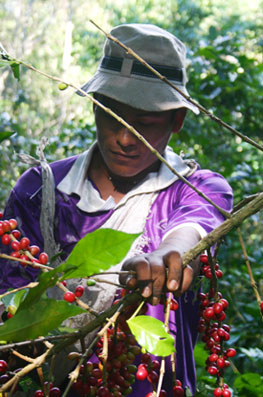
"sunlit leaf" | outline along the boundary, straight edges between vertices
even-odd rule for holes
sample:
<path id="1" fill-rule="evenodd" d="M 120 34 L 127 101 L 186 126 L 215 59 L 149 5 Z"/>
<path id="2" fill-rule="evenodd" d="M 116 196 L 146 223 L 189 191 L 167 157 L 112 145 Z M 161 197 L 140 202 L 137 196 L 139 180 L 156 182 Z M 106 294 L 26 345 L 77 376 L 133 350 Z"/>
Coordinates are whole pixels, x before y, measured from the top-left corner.
<path id="1" fill-rule="evenodd" d="M 58 301 L 51 299 L 44 299 L 24 310 L 19 311 L 11 318 L 6 321 L 0 328 L 0 340 L 3 340 L 7 342 L 16 342 L 36 338 L 40 336 L 45 336 L 50 331 L 56 328 L 67 318 L 85 312 L 85 310 L 79 307 L 62 300 Z"/>
<path id="2" fill-rule="evenodd" d="M 63 278 L 70 278 L 87 277 L 102 270 L 107 270 L 112 266 L 120 263 L 130 249 L 132 242 L 140 235 L 136 234 L 129 234 L 122 232 L 109 229 L 100 229 L 88 234 L 78 242 L 69 256 L 66 261 L 68 266 L 76 266 L 76 269 Z"/>
<path id="3" fill-rule="evenodd" d="M 146 316 L 142 315 L 133 318 L 127 321 L 130 329 L 140 346 L 146 349 L 148 352 L 157 356 L 163 356 L 161 357 L 169 356 L 173 352 L 175 352 L 174 342 L 174 338 L 170 334 L 165 331 L 165 327 L 163 322 L 150 316 Z"/>

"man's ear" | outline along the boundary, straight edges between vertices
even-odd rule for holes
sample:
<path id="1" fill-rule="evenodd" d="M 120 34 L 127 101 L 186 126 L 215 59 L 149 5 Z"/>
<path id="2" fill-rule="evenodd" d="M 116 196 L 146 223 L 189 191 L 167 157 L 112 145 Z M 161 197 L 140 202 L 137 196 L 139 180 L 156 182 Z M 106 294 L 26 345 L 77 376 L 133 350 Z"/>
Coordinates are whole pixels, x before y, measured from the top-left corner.
<path id="1" fill-rule="evenodd" d="M 186 116 L 187 110 L 187 108 L 180 108 L 175 111 L 175 113 L 174 122 L 172 130 L 173 133 L 178 133 L 181 129 L 183 126 L 184 121 Z"/>

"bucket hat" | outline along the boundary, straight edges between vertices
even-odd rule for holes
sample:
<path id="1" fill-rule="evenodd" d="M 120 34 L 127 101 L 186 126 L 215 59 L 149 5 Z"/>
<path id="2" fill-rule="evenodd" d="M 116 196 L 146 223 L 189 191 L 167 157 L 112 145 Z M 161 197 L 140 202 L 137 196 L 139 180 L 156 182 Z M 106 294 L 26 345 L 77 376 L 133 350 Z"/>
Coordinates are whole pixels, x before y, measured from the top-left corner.
<path id="1" fill-rule="evenodd" d="M 99 93 L 135 108 L 147 111 L 164 111 L 184 107 L 189 109 L 198 115 L 199 111 L 198 108 L 189 102 L 178 92 L 173 88 L 161 80 L 142 64 L 129 54 L 120 46 L 112 40 L 107 39 L 104 45 L 103 56 L 100 61 L 97 71 L 93 77 L 80 88 L 88 93 Z M 157 26 L 150 24 L 122 24 L 112 29 L 110 33 L 120 41 L 135 52 L 147 62 L 161 74 L 163 75 L 181 90 L 184 94 L 189 95 L 186 88 L 187 77 L 185 68 L 186 66 L 186 49 L 184 44 L 180 40 L 170 33 Z M 78 95 L 83 95 L 79 91 Z"/>

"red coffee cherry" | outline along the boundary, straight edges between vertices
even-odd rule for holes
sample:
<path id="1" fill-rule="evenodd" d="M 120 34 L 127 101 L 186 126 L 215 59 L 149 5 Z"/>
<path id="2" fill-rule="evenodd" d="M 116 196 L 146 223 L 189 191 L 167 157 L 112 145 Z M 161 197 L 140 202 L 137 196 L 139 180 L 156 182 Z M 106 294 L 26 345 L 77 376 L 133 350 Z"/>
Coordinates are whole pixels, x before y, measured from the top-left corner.
<path id="1" fill-rule="evenodd" d="M 16 239 L 19 239 L 21 236 L 21 234 L 19 230 L 14 230 L 13 229 L 12 234 Z"/>
<path id="2" fill-rule="evenodd" d="M 4 232 L 9 232 L 11 229 L 10 225 L 8 221 L 3 221 L 2 223 L 2 227 Z"/>
<path id="3" fill-rule="evenodd" d="M 148 371 L 147 370 L 144 366 L 142 367 L 141 368 L 137 370 L 136 374 L 136 378 L 140 381 L 141 381 L 145 380 L 148 375 Z"/>
<path id="4" fill-rule="evenodd" d="M 224 358 L 218 358 L 217 363 L 218 368 L 224 368 L 225 366 L 225 362 Z"/>
<path id="5" fill-rule="evenodd" d="M 64 296 L 64 300 L 65 300 L 70 303 L 74 302 L 75 300 L 75 296 L 73 292 L 69 291 L 68 291 L 66 292 L 65 292 Z"/>
<path id="6" fill-rule="evenodd" d="M 180 386 L 174 386 L 173 389 L 173 397 L 182 397 L 186 394 L 184 394 L 184 389 Z"/>
<path id="7" fill-rule="evenodd" d="M 49 392 L 49 396 L 52 397 L 60 397 L 61 393 L 61 390 L 57 387 L 52 387 Z"/>
<path id="8" fill-rule="evenodd" d="M 208 320 L 212 319 L 215 315 L 214 309 L 212 307 L 208 307 L 207 310 L 206 308 L 203 314 L 203 317 L 207 320 Z"/>
<path id="9" fill-rule="evenodd" d="M 28 248 L 30 252 L 33 256 L 37 255 L 40 251 L 40 249 L 37 245 L 33 245 Z"/>
<path id="10" fill-rule="evenodd" d="M 17 225 L 17 223 L 16 219 L 9 219 L 10 230 L 11 229 L 12 230 L 16 229 Z"/>
<path id="11" fill-rule="evenodd" d="M 177 301 L 178 300 L 176 300 L 173 298 L 172 297 L 170 304 L 170 310 L 172 311 L 176 311 L 178 309 L 179 305 Z"/>
<path id="12" fill-rule="evenodd" d="M 23 254 L 21 256 L 20 254 L 20 259 L 25 261 L 29 261 L 29 257 L 28 259 L 27 255 Z M 20 262 L 21 265 L 25 267 L 27 266 L 27 263 Z"/>
<path id="13" fill-rule="evenodd" d="M 231 393 L 230 390 L 226 389 L 224 389 L 222 393 L 222 397 L 231 397 Z"/>
<path id="14" fill-rule="evenodd" d="M 15 251 L 19 251 L 20 249 L 20 243 L 17 241 L 12 241 L 11 244 L 11 248 Z"/>
<path id="15" fill-rule="evenodd" d="M 0 374 L 5 373 L 8 369 L 8 365 L 5 360 L 0 360 Z"/>
<path id="16" fill-rule="evenodd" d="M 226 310 L 227 309 L 229 304 L 227 300 L 223 298 L 221 298 L 219 302 L 222 303 L 224 310 Z"/>
<path id="17" fill-rule="evenodd" d="M 44 265 L 48 263 L 49 258 L 47 254 L 48 253 L 43 252 L 39 255 L 39 259 L 40 263 Z"/>
<path id="18" fill-rule="evenodd" d="M 219 387 L 215 389 L 213 393 L 214 395 L 214 397 L 221 397 L 222 395 L 223 390 Z"/>
<path id="19" fill-rule="evenodd" d="M 208 369 L 208 373 L 213 376 L 217 375 L 218 374 L 218 370 L 217 367 L 213 366 L 210 366 Z"/>
<path id="20" fill-rule="evenodd" d="M 226 356 L 229 357 L 234 357 L 236 354 L 236 350 L 233 348 L 228 348 L 226 351 Z"/>
<path id="21" fill-rule="evenodd" d="M 207 264 L 209 262 L 208 257 L 209 256 L 205 254 L 201 254 L 200 257 L 200 261 L 205 264 Z"/>
<path id="22" fill-rule="evenodd" d="M 84 291 L 84 287 L 81 285 L 80 285 L 76 287 L 75 292 L 75 296 L 77 297 L 81 297 L 83 295 Z"/>
<path id="23" fill-rule="evenodd" d="M 9 245 L 10 241 L 11 243 L 11 238 L 9 234 L 3 234 L 1 238 L 2 244 L 5 245 Z"/>
<path id="24" fill-rule="evenodd" d="M 37 390 L 36 392 L 35 390 L 34 397 L 44 397 L 44 394 L 42 390 Z"/>
<path id="25" fill-rule="evenodd" d="M 20 245 L 21 249 L 28 249 L 29 245 L 30 245 L 30 241 L 27 237 L 23 237 L 20 241 Z"/>
<path id="26" fill-rule="evenodd" d="M 215 313 L 218 314 L 219 314 L 223 311 L 224 307 L 222 303 L 218 302 L 214 304 L 213 307 Z"/>
<path id="27" fill-rule="evenodd" d="M 108 388 L 104 386 L 100 386 L 97 393 L 98 397 L 109 397 L 110 395 L 109 389 Z"/>

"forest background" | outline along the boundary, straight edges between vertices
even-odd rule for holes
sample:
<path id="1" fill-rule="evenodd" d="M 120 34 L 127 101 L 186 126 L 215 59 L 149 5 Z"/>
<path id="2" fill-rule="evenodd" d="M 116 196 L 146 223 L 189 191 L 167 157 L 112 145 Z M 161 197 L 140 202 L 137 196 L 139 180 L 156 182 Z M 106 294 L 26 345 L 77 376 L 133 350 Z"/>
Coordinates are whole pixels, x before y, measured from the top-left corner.
<path id="1" fill-rule="evenodd" d="M 95 72 L 102 50 L 105 36 L 88 21 L 92 19 L 106 31 L 118 24 L 135 22 L 156 24 L 179 37 L 187 46 L 189 63 L 188 68 L 189 81 L 188 87 L 191 97 L 224 121 L 262 145 L 263 141 L 263 1 L 221 0 L 117 0 L 92 1 L 48 0 L 0 0 L 0 15 L 1 25 L 0 40 L 10 55 L 33 65 L 43 71 L 79 85 L 87 81 Z M 1 68 L 0 81 L 0 131 L 13 131 L 14 135 L 0 144 L 0 208 L 4 208 L 8 196 L 17 179 L 28 167 L 17 158 L 16 153 L 25 153 L 36 157 L 36 150 L 42 136 L 49 137 L 49 144 L 45 151 L 48 162 L 83 152 L 95 138 L 95 129 L 92 113 L 92 103 L 85 98 L 78 97 L 71 89 L 60 91 L 57 83 L 41 76 L 22 66 L 19 81 L 13 76 L 10 68 Z M 220 283 L 220 290 L 230 303 L 227 320 L 231 327 L 230 345 L 236 348 L 238 353 L 233 362 L 232 370 L 228 371 L 227 380 L 238 396 L 262 396 L 263 384 L 262 369 L 263 359 L 262 319 L 250 282 L 237 234 L 234 230 L 226 238 L 220 249 L 219 256 L 220 264 L 224 271 L 224 276 Z M 188 114 L 183 130 L 172 138 L 170 144 L 178 154 L 182 150 L 186 157 L 196 159 L 203 168 L 209 168 L 223 174 L 232 186 L 235 196 L 235 204 L 246 197 L 262 191 L 262 176 L 263 166 L 260 160 L 261 152 L 202 114 L 198 116 Z M 262 276 L 263 248 L 261 233 L 262 213 L 257 213 L 244 223 L 241 229 L 252 270 L 260 292 L 263 297 L 263 280 Z M 199 343 L 195 351 L 197 365 L 199 388 L 211 381 L 204 369 L 206 354 Z"/>

